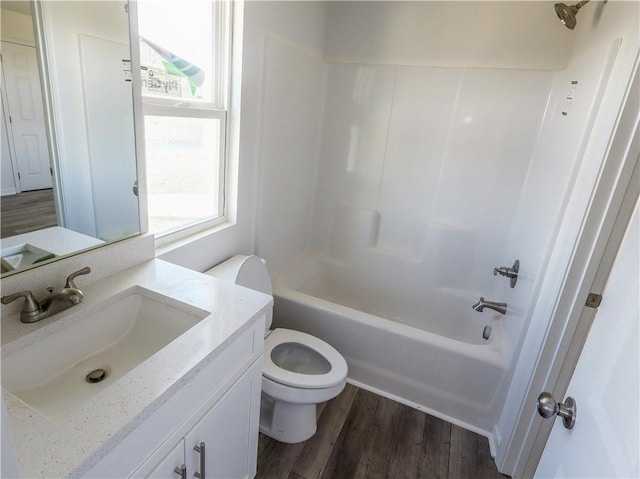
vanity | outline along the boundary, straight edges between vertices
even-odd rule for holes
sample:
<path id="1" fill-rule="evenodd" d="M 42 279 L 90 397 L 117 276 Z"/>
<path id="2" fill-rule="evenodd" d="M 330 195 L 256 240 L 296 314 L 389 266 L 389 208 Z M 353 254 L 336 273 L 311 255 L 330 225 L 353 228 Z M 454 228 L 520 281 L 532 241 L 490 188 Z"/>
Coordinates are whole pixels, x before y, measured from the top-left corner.
<path id="1" fill-rule="evenodd" d="M 154 258 L 84 286 L 77 280 L 84 294 L 84 302 L 37 323 L 21 324 L 18 313 L 2 318 L 3 395 L 20 477 L 173 477 L 242 478 L 255 476 L 265 315 L 273 303 L 270 297 Z M 107 376 L 93 384 L 84 377 L 97 365 L 103 368 Z M 78 371 L 65 365 L 80 364 Z"/>

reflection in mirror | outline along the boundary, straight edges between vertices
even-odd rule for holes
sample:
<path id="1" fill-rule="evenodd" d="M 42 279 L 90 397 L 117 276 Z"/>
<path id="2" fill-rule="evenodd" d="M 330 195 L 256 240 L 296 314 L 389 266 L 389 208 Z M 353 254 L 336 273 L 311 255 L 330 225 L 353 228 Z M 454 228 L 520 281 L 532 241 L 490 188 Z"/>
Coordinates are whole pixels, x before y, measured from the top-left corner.
<path id="1" fill-rule="evenodd" d="M 134 187 L 136 181 L 136 165 L 129 23 L 125 1 L 53 1 L 31 2 L 2 0 L 2 126 L 2 222 L 2 275 L 140 233 L 138 201 Z"/>

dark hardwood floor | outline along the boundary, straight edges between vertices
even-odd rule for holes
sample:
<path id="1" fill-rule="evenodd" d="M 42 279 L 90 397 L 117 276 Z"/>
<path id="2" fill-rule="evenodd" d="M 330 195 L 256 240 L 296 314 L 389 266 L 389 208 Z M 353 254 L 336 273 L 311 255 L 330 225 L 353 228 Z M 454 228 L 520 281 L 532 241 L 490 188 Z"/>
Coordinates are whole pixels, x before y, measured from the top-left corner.
<path id="1" fill-rule="evenodd" d="M 379 478 L 400 479 L 434 478 L 465 479 L 503 479 L 507 477 L 498 472 L 490 455 L 488 441 L 483 437 L 409 407 L 347 384 L 345 389 L 338 397 L 319 407 L 318 429 L 316 434 L 306 442 L 298 444 L 282 444 L 261 434 L 259 442 L 257 479 L 375 479 Z"/>
<path id="2" fill-rule="evenodd" d="M 4 238 L 57 225 L 57 221 L 53 193 L 52 189 L 25 192 L 14 195 L 4 196 L 0 198 L 1 219 L 1 237 Z"/>

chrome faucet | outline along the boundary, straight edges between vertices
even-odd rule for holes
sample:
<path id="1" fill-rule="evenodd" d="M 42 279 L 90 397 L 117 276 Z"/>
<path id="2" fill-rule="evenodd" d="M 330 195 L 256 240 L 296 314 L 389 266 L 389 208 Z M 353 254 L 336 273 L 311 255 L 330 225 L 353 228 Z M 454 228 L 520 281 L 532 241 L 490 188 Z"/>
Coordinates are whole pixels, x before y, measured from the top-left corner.
<path id="1" fill-rule="evenodd" d="M 492 301 L 485 301 L 484 297 L 480 297 L 479 301 L 471 307 L 476 311 L 483 312 L 484 309 L 487 308 L 491 309 L 501 314 L 505 315 L 507 310 L 507 303 L 500 303 Z"/>
<path id="2" fill-rule="evenodd" d="M 74 280 L 77 276 L 87 274 L 91 272 L 90 267 L 85 267 L 69 275 L 66 280 L 65 287 L 57 292 L 52 288 L 48 288 L 49 295 L 39 302 L 30 291 L 21 291 L 7 296 L 3 296 L 0 300 L 3 304 L 8 304 L 22 297 L 25 299 L 20 316 L 21 323 L 33 323 L 49 317 L 57 313 L 67 309 L 82 302 L 83 297 L 83 293 L 76 285 Z"/>

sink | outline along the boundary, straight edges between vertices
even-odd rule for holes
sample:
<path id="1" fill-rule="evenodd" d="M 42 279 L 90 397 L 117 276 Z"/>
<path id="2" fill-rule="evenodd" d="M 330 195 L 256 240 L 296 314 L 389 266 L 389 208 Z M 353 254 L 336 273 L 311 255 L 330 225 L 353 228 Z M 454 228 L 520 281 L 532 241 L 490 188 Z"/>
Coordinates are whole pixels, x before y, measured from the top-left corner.
<path id="1" fill-rule="evenodd" d="M 0 262 L 3 273 L 6 272 L 22 269 L 32 265 L 56 257 L 53 253 L 47 251 L 27 243 L 16 245 L 2 249 L 0 253 L 1 258 Z"/>
<path id="2" fill-rule="evenodd" d="M 85 402 L 109 386 L 209 315 L 206 311 L 138 286 L 114 296 L 95 309 L 95 313 L 70 321 L 67 326 L 24 348 L 2 358 L 2 387 L 31 407 L 52 419 L 63 417 L 74 412 Z"/>

